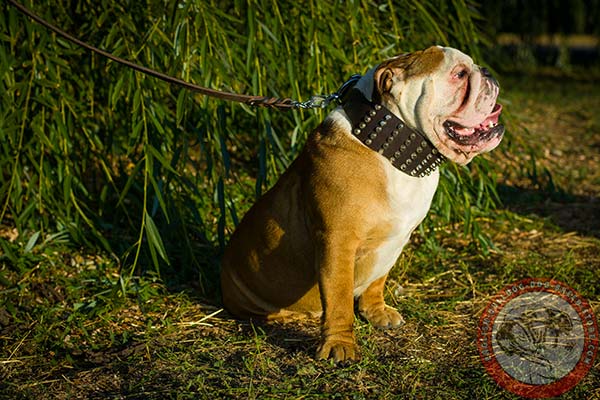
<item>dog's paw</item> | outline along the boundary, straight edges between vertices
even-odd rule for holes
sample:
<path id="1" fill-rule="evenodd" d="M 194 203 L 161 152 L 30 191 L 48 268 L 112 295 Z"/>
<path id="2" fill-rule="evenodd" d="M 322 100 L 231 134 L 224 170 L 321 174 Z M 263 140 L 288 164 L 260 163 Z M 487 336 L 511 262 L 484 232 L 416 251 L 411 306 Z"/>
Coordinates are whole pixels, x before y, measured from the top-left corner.
<path id="1" fill-rule="evenodd" d="M 395 309 L 386 305 L 382 308 L 378 308 L 362 310 L 360 312 L 362 316 L 366 319 L 374 326 L 381 329 L 398 328 L 404 324 L 404 320 L 400 313 Z"/>
<path id="2" fill-rule="evenodd" d="M 316 358 L 320 360 L 332 359 L 336 364 L 345 363 L 353 361 L 358 361 L 360 358 L 358 346 L 356 344 L 353 339 L 328 339 L 326 338 L 319 348 L 317 352 Z"/>

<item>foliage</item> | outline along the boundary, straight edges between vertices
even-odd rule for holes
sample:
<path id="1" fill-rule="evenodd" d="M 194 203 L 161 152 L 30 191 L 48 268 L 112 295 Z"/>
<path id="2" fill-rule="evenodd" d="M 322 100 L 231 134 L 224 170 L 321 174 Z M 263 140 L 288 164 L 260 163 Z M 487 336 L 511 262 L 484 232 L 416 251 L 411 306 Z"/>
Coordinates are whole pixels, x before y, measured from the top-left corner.
<path id="1" fill-rule="evenodd" d="M 170 290 L 151 276 L 132 279 L 127 296 L 117 290 L 119 275 L 114 260 L 74 250 L 57 241 L 43 242 L 33 236 L 21 242 L 0 241 L 5 252 L 0 259 L 0 399 L 97 398 L 169 399 L 262 398 L 276 399 L 381 398 L 484 399 L 513 398 L 486 374 L 477 354 L 476 330 L 481 311 L 504 285 L 526 276 L 548 277 L 567 282 L 592 303 L 597 315 L 600 288 L 600 239 L 566 232 L 536 215 L 525 217 L 503 210 L 494 210 L 484 225 L 503 252 L 487 258 L 449 229 L 436 233 L 444 239 L 445 248 L 435 255 L 420 242 L 413 240 L 390 277 L 386 300 L 401 312 L 408 323 L 398 330 L 379 330 L 357 317 L 354 329 L 363 355 L 360 362 L 341 367 L 313 360 L 318 343 L 318 320 L 282 324 L 235 321 L 220 309 L 203 304 L 194 291 Z M 593 368 L 583 382 L 560 399 L 581 399 L 600 394 L 600 370 Z"/>
<path id="2" fill-rule="evenodd" d="M 561 33 L 566 34 L 599 34 L 600 30 L 597 22 L 600 17 L 600 0 L 572 0 L 568 1 L 554 0 L 509 0 L 500 2 L 491 0 L 481 0 L 482 10 L 488 24 L 488 28 L 497 32 L 509 32 L 518 33 L 526 37 L 536 35 Z"/>
<path id="3" fill-rule="evenodd" d="M 597 316 L 600 309 L 600 167 L 600 115 L 595 111 L 600 100 L 600 82 L 591 80 L 587 72 L 573 80 L 564 75 L 529 75 L 521 71 L 514 76 L 502 76 L 504 116 L 510 135 L 492 155 L 498 171 L 498 193 L 505 205 L 482 215 L 489 194 L 478 197 L 463 193 L 466 185 L 474 189 L 490 167 L 483 158 L 470 176 L 452 166 L 445 171 L 448 186 L 439 192 L 456 190 L 471 202 L 471 219 L 489 234 L 500 251 L 485 256 L 475 242 L 459 232 L 467 224 L 446 224 L 442 197 L 437 198 L 430 224 L 437 224 L 434 234 L 415 234 L 387 281 L 386 302 L 401 311 L 407 323 L 399 330 L 379 330 L 357 317 L 354 330 L 361 349 L 362 360 L 342 368 L 314 360 L 319 330 L 318 321 L 288 324 L 260 324 L 234 320 L 218 307 L 207 305 L 191 281 L 175 287 L 151 273 L 127 280 L 116 259 L 94 249 L 80 248 L 65 226 L 55 222 L 55 215 L 45 216 L 49 222 L 21 221 L 21 231 L 0 224 L 0 399 L 115 398 L 141 399 L 290 398 L 316 399 L 343 398 L 506 399 L 515 397 L 494 383 L 479 361 L 476 330 L 482 310 L 503 286 L 525 277 L 552 278 L 567 283 L 589 301 Z M 251 202 L 254 180 L 247 175 L 259 171 L 238 155 L 241 149 L 231 147 L 231 182 L 239 182 L 235 189 L 225 184 L 222 189 L 235 200 L 239 215 Z M 593 367 L 582 382 L 560 399 L 600 398 L 600 369 Z M 174 246 L 179 233 L 153 218 L 174 269 L 179 259 Z M 128 209 L 141 216 L 140 185 L 136 182 L 126 196 Z M 117 236 L 105 224 L 98 227 L 111 246 L 118 247 Z M 109 206 L 95 221 L 117 220 Z M 197 178 L 188 159 L 185 170 L 175 167 L 179 174 Z M 32 175 L 30 159 L 25 159 L 29 167 L 14 185 Z M 88 229 L 81 229 L 82 238 L 97 243 Z M 127 182 L 128 174 L 114 179 L 119 189 Z M 121 237 L 134 242 L 139 226 L 132 224 L 134 234 Z M 216 226 L 209 226 L 210 240 L 216 241 Z M 4 223 L 12 224 L 13 210 L 7 211 Z M 258 122 L 250 120 L 248 132 L 255 132 Z M 108 159 L 127 160 L 128 155 L 111 155 Z M 245 149 L 247 160 L 259 159 Z M 236 110 L 239 106 L 225 105 L 224 111 Z M 9 172 L 2 166 L 4 186 Z M 278 118 L 290 114 L 265 113 Z M 46 194 L 63 187 L 48 187 Z M 210 193 L 202 186 L 199 193 Z"/>
<path id="4" fill-rule="evenodd" d="M 218 252 L 236 223 L 257 196 L 271 185 L 299 151 L 307 135 L 324 115 L 326 110 L 281 112 L 254 109 L 198 96 L 92 55 L 46 31 L 5 3 L 0 13 L 0 168 L 0 222 L 16 227 L 21 235 L 37 231 L 44 237 L 52 233 L 68 235 L 75 244 L 102 248 L 119 256 L 124 280 L 147 269 L 189 276 L 199 273 L 209 281 Z M 188 81 L 233 92 L 305 99 L 312 94 L 333 92 L 350 74 L 364 71 L 388 56 L 437 44 L 456 46 L 479 59 L 478 12 L 470 0 L 389 1 L 307 2 L 263 0 L 114 2 L 106 0 L 23 1 L 28 7 L 69 32 L 112 53 Z M 466 231 L 484 241 L 471 215 L 493 205 L 495 188 L 489 165 L 483 160 L 469 168 L 446 167 L 434 210 L 444 221 L 464 221 Z"/>

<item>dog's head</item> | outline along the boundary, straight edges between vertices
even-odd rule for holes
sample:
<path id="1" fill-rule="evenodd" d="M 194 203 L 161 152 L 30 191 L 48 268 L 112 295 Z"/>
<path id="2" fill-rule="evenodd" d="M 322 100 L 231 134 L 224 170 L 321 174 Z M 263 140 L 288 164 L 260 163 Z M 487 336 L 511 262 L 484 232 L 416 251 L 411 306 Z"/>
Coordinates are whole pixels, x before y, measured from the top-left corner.
<path id="1" fill-rule="evenodd" d="M 372 92 L 373 100 L 379 102 L 393 112 L 410 126 L 422 132 L 441 153 L 449 159 L 459 164 L 467 164 L 477 155 L 494 149 L 500 142 L 505 128 L 497 122 L 503 106 L 495 103 L 499 92 L 498 83 L 485 68 L 476 65 L 470 57 L 453 48 L 435 46 L 425 50 L 406 54 L 387 60 L 371 71 L 373 88 Z"/>

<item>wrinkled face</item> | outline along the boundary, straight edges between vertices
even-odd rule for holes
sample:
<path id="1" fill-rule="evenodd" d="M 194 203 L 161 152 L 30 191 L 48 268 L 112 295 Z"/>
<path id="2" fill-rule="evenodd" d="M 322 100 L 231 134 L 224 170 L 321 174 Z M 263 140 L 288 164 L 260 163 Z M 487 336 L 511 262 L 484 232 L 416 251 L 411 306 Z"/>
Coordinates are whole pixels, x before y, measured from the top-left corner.
<path id="1" fill-rule="evenodd" d="M 425 134 L 436 148 L 449 159 L 460 164 L 467 164 L 478 154 L 492 150 L 500 143 L 505 128 L 497 123 L 503 106 L 496 103 L 499 87 L 497 82 L 486 69 L 474 64 L 470 57 L 455 49 L 435 46 L 426 50 L 403 55 L 386 61 L 377 67 L 374 73 L 375 87 L 373 95 L 385 106 L 400 117 L 409 125 Z"/>

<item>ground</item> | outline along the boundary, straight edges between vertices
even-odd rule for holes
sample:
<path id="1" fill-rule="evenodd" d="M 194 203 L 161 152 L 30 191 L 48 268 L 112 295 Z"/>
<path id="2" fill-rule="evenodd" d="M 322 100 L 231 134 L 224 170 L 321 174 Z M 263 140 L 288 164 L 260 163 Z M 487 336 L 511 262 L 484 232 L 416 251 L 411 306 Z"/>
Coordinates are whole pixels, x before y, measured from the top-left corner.
<path id="1" fill-rule="evenodd" d="M 417 232 L 392 273 L 386 299 L 402 312 L 407 323 L 398 330 L 379 331 L 358 317 L 355 326 L 363 357 L 360 362 L 341 367 L 314 360 L 318 330 L 317 322 L 286 325 L 251 323 L 232 320 L 220 307 L 218 300 L 199 297 L 193 286 L 168 287 L 149 276 L 134 282 L 125 297 L 114 287 L 118 279 L 118 266 L 110 257 L 43 244 L 30 248 L 16 245 L 12 227 L 1 227 L 0 234 L 5 241 L 0 254 L 0 291 L 5 307 L 0 309 L 0 398 L 51 399 L 123 398 L 132 399 L 195 398 L 416 398 L 428 399 L 485 398 L 517 398 L 496 385 L 480 364 L 476 346 L 477 322 L 490 298 L 505 285 L 525 277 L 555 278 L 572 286 L 588 300 L 597 315 L 600 310 L 600 114 L 600 82 L 566 78 L 542 78 L 524 75 L 502 77 L 505 120 L 510 133 L 506 142 L 485 158 L 500 165 L 498 192 L 503 203 L 497 210 L 477 221 L 497 247 L 487 253 L 461 233 L 461 226 L 446 226 L 431 233 L 437 240 L 430 242 Z M 567 399 L 600 398 L 600 372 L 599 360 L 579 386 L 561 397 Z"/>

